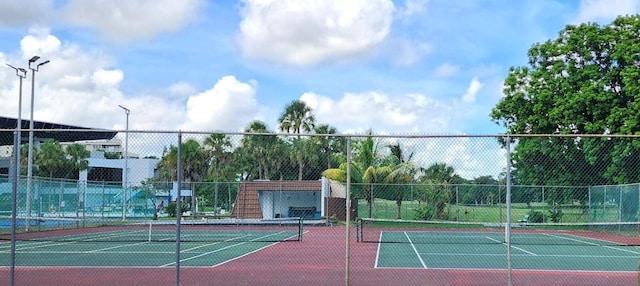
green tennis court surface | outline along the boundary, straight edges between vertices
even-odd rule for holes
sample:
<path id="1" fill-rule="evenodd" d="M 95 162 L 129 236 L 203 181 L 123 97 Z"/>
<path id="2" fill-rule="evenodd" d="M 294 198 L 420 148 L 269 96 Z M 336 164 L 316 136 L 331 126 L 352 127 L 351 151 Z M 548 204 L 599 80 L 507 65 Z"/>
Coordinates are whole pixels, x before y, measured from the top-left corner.
<path id="1" fill-rule="evenodd" d="M 125 267 L 129 266 L 162 267 L 176 266 L 176 225 L 127 225 L 59 230 L 19 234 L 15 249 L 16 253 L 16 266 L 102 266 Z M 301 229 L 296 225 L 229 226 L 217 225 L 197 225 L 193 226 L 184 226 L 180 233 L 180 266 L 216 266 L 278 243 L 286 241 L 296 241 L 301 239 Z M 5 266 L 9 265 L 12 244 L 3 236 L 4 243 L 0 243 L 0 265 Z"/>
<path id="2" fill-rule="evenodd" d="M 381 231 L 375 268 L 414 268 L 437 269 L 507 269 L 507 247 L 504 233 L 494 232 L 440 231 Z M 640 258 L 640 248 L 634 245 L 622 244 L 611 241 L 568 234 L 546 233 L 518 233 L 511 236 L 511 261 L 513 269 L 560 270 L 608 271 L 637 271 Z"/>

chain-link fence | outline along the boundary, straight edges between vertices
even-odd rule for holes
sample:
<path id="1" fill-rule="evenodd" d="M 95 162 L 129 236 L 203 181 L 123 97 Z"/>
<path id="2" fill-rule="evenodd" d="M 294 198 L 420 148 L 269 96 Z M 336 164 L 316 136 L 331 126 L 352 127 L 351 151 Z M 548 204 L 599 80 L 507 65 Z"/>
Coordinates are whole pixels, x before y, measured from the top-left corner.
<path id="1" fill-rule="evenodd" d="M 602 272 L 615 273 L 616 284 L 636 283 L 640 240 L 640 149 L 635 147 L 635 136 L 438 136 L 175 132 L 136 131 L 109 133 L 102 130 L 36 130 L 33 160 L 28 161 L 28 143 L 21 144 L 19 157 L 10 143 L 1 147 L 0 170 L 0 225 L 2 234 L 0 278 L 15 285 L 106 284 L 202 285 L 217 284 L 244 285 L 343 284 L 364 285 L 379 284 L 392 285 L 456 284 L 460 279 L 489 284 L 539 285 L 558 279 L 580 279 L 580 284 L 611 283 Z M 0 138 L 13 138 L 14 130 L 0 130 Z"/>

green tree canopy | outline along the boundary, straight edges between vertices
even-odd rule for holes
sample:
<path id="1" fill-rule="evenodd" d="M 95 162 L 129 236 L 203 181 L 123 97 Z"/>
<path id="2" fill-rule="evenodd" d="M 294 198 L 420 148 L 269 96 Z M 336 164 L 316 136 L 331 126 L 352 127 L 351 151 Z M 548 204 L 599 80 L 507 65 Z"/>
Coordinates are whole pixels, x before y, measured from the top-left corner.
<path id="1" fill-rule="evenodd" d="M 490 115 L 494 122 L 506 128 L 507 134 L 640 134 L 640 40 L 640 15 L 618 17 L 612 24 L 601 26 L 594 23 L 566 26 L 555 39 L 533 45 L 528 52 L 528 66 L 511 67 L 504 84 L 504 96 L 493 109 Z M 519 138 L 513 157 L 514 167 L 518 169 L 520 184 L 554 184 L 577 185 L 636 182 L 640 180 L 640 141 L 622 138 L 567 138 Z"/>
<path id="2" fill-rule="evenodd" d="M 84 145 L 78 143 L 74 143 L 67 146 L 65 150 L 71 167 L 71 171 L 80 171 L 88 169 L 89 165 L 88 160 L 86 160 L 90 157 L 90 153 Z M 68 171 L 67 176 L 70 175 Z"/>
<path id="3" fill-rule="evenodd" d="M 62 171 L 67 163 L 64 150 L 58 141 L 49 140 L 41 144 L 40 149 L 34 162 L 38 167 L 43 176 L 45 174 L 52 178 L 56 174 L 64 173 L 60 171 Z"/>

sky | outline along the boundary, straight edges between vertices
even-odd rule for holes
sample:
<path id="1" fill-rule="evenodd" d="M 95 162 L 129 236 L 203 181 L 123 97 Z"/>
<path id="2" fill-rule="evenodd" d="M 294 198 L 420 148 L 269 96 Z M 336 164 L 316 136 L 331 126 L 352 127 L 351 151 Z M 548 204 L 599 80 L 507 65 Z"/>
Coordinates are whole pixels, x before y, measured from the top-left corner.
<path id="1" fill-rule="evenodd" d="M 640 8 L 637 1 L 595 0 L 572 1 L 558 0 L 485 0 L 481 1 L 415 0 L 394 1 L 386 0 L 246 0 L 242 1 L 172 0 L 16 0 L 0 2 L 0 62 L 26 68 L 28 59 L 36 55 L 51 62 L 40 68 L 35 77 L 34 118 L 38 120 L 96 128 L 123 129 L 127 118 L 119 104 L 130 109 L 130 130 L 159 130 L 242 131 L 252 120 L 263 120 L 272 131 L 277 131 L 277 118 L 292 100 L 302 100 L 312 109 L 318 123 L 334 126 L 341 133 L 359 133 L 371 128 L 375 133 L 402 134 L 496 134 L 505 131 L 490 120 L 489 113 L 502 96 L 502 83 L 510 66 L 526 66 L 526 53 L 532 44 L 554 38 L 565 25 L 586 22 L 610 23 L 616 16 L 637 13 Z M 18 79 L 10 68 L 0 69 L 0 112 L 1 116 L 17 117 Z M 22 117 L 29 117 L 31 75 L 24 81 Z"/>
<path id="2" fill-rule="evenodd" d="M 370 128 L 376 134 L 501 134 L 505 130 L 490 120 L 489 113 L 502 96 L 502 84 L 509 67 L 527 65 L 527 51 L 533 44 L 555 38 L 566 25 L 593 22 L 608 24 L 617 16 L 638 13 L 640 2 L 631 0 L 467 0 L 461 1 L 439 0 L 246 0 L 240 1 L 182 0 L 12 0 L 0 2 L 0 62 L 27 69 L 27 60 L 36 55 L 49 62 L 35 74 L 34 120 L 89 127 L 121 130 L 125 129 L 126 115 L 119 105 L 130 109 L 129 130 L 242 131 L 254 120 L 262 120 L 273 131 L 277 131 L 277 118 L 293 100 L 302 100 L 312 109 L 318 123 L 331 125 L 341 133 L 363 133 Z M 13 70 L 7 67 L 0 70 L 0 112 L 1 116 L 16 117 L 18 113 L 18 78 Z M 32 75 L 30 71 L 23 88 L 22 118 L 29 118 Z"/>

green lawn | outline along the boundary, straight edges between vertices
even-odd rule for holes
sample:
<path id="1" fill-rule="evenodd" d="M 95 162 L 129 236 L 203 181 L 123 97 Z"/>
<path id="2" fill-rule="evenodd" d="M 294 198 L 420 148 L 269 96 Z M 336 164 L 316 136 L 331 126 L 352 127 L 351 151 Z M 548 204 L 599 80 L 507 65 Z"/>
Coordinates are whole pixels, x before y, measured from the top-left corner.
<path id="1" fill-rule="evenodd" d="M 506 222 L 507 209 L 505 204 L 493 204 L 489 205 L 448 205 L 448 219 L 453 221 L 472 222 L 490 222 L 499 223 Z M 529 207 L 523 203 L 512 204 L 511 212 L 512 216 L 512 221 L 517 221 L 521 219 L 532 210 L 542 212 L 545 216 L 545 222 L 549 222 L 550 206 L 543 203 L 532 203 Z M 374 202 L 373 213 L 373 218 L 396 219 L 397 207 L 396 202 L 377 198 Z M 562 222 L 589 222 L 589 218 L 587 214 L 583 213 L 583 210 L 579 204 L 560 206 L 563 213 Z M 417 201 L 403 201 L 401 207 L 401 219 L 410 220 L 414 219 L 414 210 L 424 204 Z M 368 208 L 366 200 L 360 199 L 358 202 L 358 217 L 368 217 Z M 599 216 L 613 217 L 617 216 L 617 210 L 610 208 L 601 210 L 600 213 L 596 212 Z"/>

